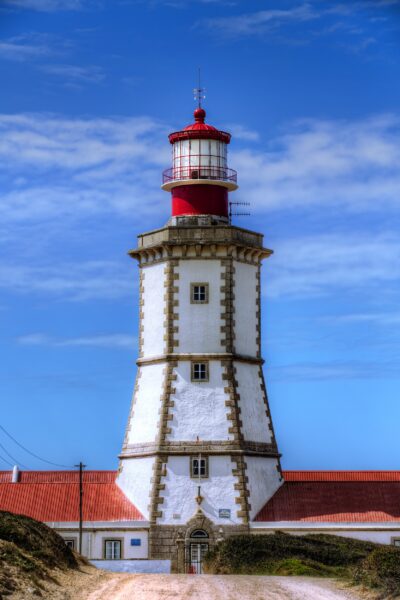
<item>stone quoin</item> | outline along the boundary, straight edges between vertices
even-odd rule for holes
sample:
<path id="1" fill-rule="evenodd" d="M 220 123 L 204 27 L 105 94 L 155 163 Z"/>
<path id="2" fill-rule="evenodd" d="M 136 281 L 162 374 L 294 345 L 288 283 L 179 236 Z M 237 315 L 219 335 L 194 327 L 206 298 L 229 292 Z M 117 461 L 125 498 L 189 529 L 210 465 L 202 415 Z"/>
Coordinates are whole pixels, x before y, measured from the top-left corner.
<path id="1" fill-rule="evenodd" d="M 139 352 L 136 381 L 117 473 L 91 470 L 83 473 L 83 523 L 82 554 L 104 565 L 142 561 L 170 561 L 173 572 L 202 573 L 202 560 L 207 550 L 227 536 L 244 533 L 270 533 L 283 530 L 290 533 L 323 532 L 400 545 L 400 472 L 282 472 L 263 375 L 261 350 L 260 271 L 263 261 L 273 253 L 263 245 L 263 235 L 231 224 L 229 213 L 229 194 L 237 189 L 237 173 L 228 167 L 227 150 L 232 136 L 206 123 L 204 108 L 195 109 L 194 123 L 168 136 L 172 149 L 172 166 L 164 172 L 162 188 L 171 195 L 171 217 L 164 227 L 139 235 L 137 248 L 128 253 L 139 265 Z M 78 547 L 79 515 L 79 478 L 77 472 L 20 472 L 0 471 L 0 509 L 24 514 L 43 521 L 56 529 L 71 546 Z"/>

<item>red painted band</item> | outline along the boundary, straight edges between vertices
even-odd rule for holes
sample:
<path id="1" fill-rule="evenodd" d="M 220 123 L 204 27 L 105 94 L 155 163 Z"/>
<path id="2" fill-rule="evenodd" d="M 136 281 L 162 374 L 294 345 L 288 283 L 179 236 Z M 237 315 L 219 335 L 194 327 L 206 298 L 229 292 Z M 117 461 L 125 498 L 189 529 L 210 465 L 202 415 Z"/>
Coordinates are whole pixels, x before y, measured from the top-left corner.
<path id="1" fill-rule="evenodd" d="M 228 217 L 228 191 L 225 187 L 205 184 L 179 186 L 172 189 L 172 216 L 207 214 Z"/>

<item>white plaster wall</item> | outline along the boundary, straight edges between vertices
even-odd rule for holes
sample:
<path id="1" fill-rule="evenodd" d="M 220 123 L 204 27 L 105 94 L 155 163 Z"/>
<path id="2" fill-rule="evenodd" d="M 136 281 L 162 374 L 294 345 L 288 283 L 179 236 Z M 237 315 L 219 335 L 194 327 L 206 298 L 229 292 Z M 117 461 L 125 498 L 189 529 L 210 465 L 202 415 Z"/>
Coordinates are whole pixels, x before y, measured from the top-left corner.
<path id="1" fill-rule="evenodd" d="M 177 525 L 186 523 L 196 512 L 198 508 L 196 499 L 199 483 L 201 487 L 201 494 L 204 499 L 201 505 L 202 510 L 211 521 L 227 525 L 241 523 L 241 519 L 235 515 L 240 508 L 235 499 L 240 493 L 234 489 L 234 484 L 238 482 L 238 478 L 232 475 L 232 469 L 236 467 L 229 456 L 209 456 L 209 478 L 200 480 L 190 478 L 190 458 L 186 456 L 170 456 L 167 465 L 167 475 L 161 479 L 166 487 L 161 493 L 165 501 L 160 505 L 163 515 L 158 521 L 159 524 L 166 524 Z M 231 509 L 231 519 L 219 519 L 218 512 L 220 508 Z"/>
<path id="2" fill-rule="evenodd" d="M 161 397 L 163 390 L 165 364 L 160 363 L 149 365 L 140 366 L 138 382 L 138 390 L 132 407 L 133 413 L 127 438 L 128 444 L 151 442 L 155 441 L 158 430 L 158 423 L 160 419 L 159 412 L 161 405 Z"/>
<path id="3" fill-rule="evenodd" d="M 269 427 L 269 420 L 266 413 L 266 407 L 265 403 L 259 375 L 259 366 L 240 362 L 235 362 L 236 372 L 236 379 L 238 383 L 237 390 L 240 396 L 239 402 L 239 406 L 241 410 L 242 432 L 245 440 L 266 443 L 270 443 L 272 439 L 272 433 Z"/>
<path id="4" fill-rule="evenodd" d="M 141 558 L 143 559 L 148 557 L 148 531 L 124 531 L 112 530 L 114 531 L 107 532 L 101 531 L 93 534 L 92 545 L 92 559 L 104 559 L 104 540 L 112 538 L 122 538 L 122 554 L 121 558 L 126 559 Z M 130 540 L 134 538 L 141 540 L 141 546 L 130 546 Z"/>
<path id="5" fill-rule="evenodd" d="M 319 528 L 318 531 L 311 529 L 306 532 L 302 531 L 289 531 L 289 533 L 296 535 L 303 535 L 306 533 L 324 533 L 346 537 L 365 541 L 369 541 L 382 544 L 391 544 L 392 537 L 400 538 L 400 531 L 354 531 L 332 530 L 325 530 Z"/>
<path id="6" fill-rule="evenodd" d="M 257 308 L 257 293 L 256 289 L 257 283 L 257 267 L 252 265 L 247 264 L 234 261 L 235 275 L 234 298 L 235 315 L 234 313 L 235 327 L 235 348 L 237 353 L 249 356 L 257 356 L 257 344 L 256 339 L 258 334 L 256 330 L 257 322 L 256 314 Z"/>
<path id="7" fill-rule="evenodd" d="M 174 271 L 179 273 L 179 279 L 177 283 L 180 292 L 174 296 L 179 300 L 178 319 L 179 333 L 174 336 L 180 342 L 176 352 L 187 353 L 213 353 L 223 351 L 221 340 L 223 336 L 220 329 L 224 323 L 221 319 L 221 293 L 220 289 L 223 284 L 221 277 L 222 268 L 219 260 L 180 260 L 179 265 Z M 204 282 L 209 284 L 209 302 L 205 304 L 191 304 L 191 283 Z"/>
<path id="8" fill-rule="evenodd" d="M 225 400 L 229 399 L 224 390 L 225 382 L 222 378 L 223 369 L 219 361 L 209 361 L 209 381 L 200 383 L 191 382 L 191 363 L 187 361 L 180 361 L 174 371 L 178 377 L 174 383 L 175 394 L 171 395 L 174 405 L 170 411 L 174 417 L 169 423 L 172 432 L 167 436 L 167 440 L 180 441 L 194 440 L 198 437 L 200 441 L 211 440 L 227 441 L 233 439 L 233 435 L 228 432 L 231 422 L 226 419 L 229 408 L 225 406 Z"/>
<path id="9" fill-rule="evenodd" d="M 140 308 L 144 315 L 141 323 L 143 327 L 142 337 L 143 341 L 143 353 L 146 358 L 152 356 L 161 355 L 164 351 L 164 322 L 166 318 L 164 311 L 166 304 L 164 298 L 166 291 L 164 284 L 166 280 L 165 269 L 165 263 L 160 263 L 143 268 L 144 279 L 143 280 L 143 286 L 144 290 L 142 296 L 144 303 Z"/>
<path id="10" fill-rule="evenodd" d="M 346 526 L 345 522 L 339 529 L 332 528 L 332 523 L 328 524 L 327 528 L 321 527 L 321 523 L 309 524 L 303 522 L 301 529 L 293 529 L 289 526 L 283 527 L 277 524 L 277 528 L 271 528 L 263 529 L 260 527 L 255 528 L 251 527 L 251 533 L 264 535 L 267 534 L 272 534 L 276 531 L 283 531 L 292 535 L 322 534 L 336 535 L 344 537 L 382 544 L 392 544 L 392 538 L 400 538 L 400 529 L 386 530 L 382 531 L 372 530 L 346 530 L 342 528 Z M 350 528 L 354 525 L 349 524 Z"/>
<path id="11" fill-rule="evenodd" d="M 248 487 L 250 494 L 249 501 L 251 506 L 250 519 L 252 520 L 281 485 L 280 478 L 277 468 L 277 459 L 252 456 L 246 456 L 245 461 L 247 466 L 246 470 L 246 474 L 248 478 Z"/>
<path id="12" fill-rule="evenodd" d="M 93 565 L 99 568 L 113 572 L 124 573 L 128 573 L 169 574 L 171 571 L 171 560 L 159 560 L 127 559 L 129 560 L 111 561 L 90 561 Z"/>
<path id="13" fill-rule="evenodd" d="M 122 459 L 122 471 L 117 475 L 116 483 L 127 497 L 141 513 L 145 519 L 149 519 L 149 510 L 151 485 L 151 479 L 153 476 L 153 466 L 155 462 L 155 457 L 146 457 L 140 458 Z"/>
<path id="14" fill-rule="evenodd" d="M 101 560 L 104 558 L 104 540 L 109 539 L 122 539 L 122 559 L 146 559 L 148 556 L 148 531 L 144 530 L 134 530 L 128 531 L 115 529 L 115 524 L 110 522 L 110 530 L 93 531 L 83 532 L 82 541 L 82 551 L 83 555 L 90 559 Z M 75 538 L 76 549 L 78 549 L 79 530 L 67 532 L 63 531 L 58 533 L 65 539 Z M 141 546 L 130 546 L 130 539 L 141 539 Z"/>

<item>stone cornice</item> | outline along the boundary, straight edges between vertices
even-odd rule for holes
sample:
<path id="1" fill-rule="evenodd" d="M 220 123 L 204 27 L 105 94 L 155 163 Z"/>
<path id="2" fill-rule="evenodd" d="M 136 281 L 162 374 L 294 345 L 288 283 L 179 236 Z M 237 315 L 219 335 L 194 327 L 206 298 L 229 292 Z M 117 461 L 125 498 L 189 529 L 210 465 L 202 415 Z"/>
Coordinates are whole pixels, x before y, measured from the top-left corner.
<path id="1" fill-rule="evenodd" d="M 170 353 L 146 358 L 145 357 L 137 359 L 136 364 L 140 366 L 148 365 L 166 362 L 191 361 L 199 361 L 203 360 L 208 361 L 214 360 L 219 361 L 224 361 L 229 360 L 254 364 L 263 365 L 265 361 L 261 358 L 232 353 L 205 353 L 199 354 L 177 353 Z"/>
<path id="2" fill-rule="evenodd" d="M 258 456 L 279 458 L 280 455 L 275 444 L 271 444 L 249 441 L 239 441 L 234 440 L 222 441 L 189 441 L 170 442 L 165 441 L 161 443 L 155 442 L 132 444 L 125 446 L 120 458 L 134 458 L 150 456 L 163 456 L 182 455 L 186 456 L 192 454 L 242 456 Z"/>
<path id="3" fill-rule="evenodd" d="M 263 235 L 251 231 L 225 224 L 220 224 L 211 226 L 190 225 L 180 226 L 170 226 L 143 234 L 138 236 L 138 248 L 129 251 L 129 255 L 139 260 L 141 266 L 171 259 L 189 258 L 198 259 L 214 259 L 230 257 L 245 262 L 256 264 L 272 254 L 272 250 L 263 247 Z"/>

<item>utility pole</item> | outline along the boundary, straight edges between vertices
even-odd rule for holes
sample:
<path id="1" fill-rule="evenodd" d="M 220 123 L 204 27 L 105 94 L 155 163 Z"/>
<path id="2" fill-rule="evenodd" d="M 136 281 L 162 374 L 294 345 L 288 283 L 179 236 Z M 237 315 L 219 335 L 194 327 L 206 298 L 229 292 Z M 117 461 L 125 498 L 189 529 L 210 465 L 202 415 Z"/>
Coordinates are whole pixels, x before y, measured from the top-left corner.
<path id="1" fill-rule="evenodd" d="M 75 465 L 79 470 L 79 549 L 79 553 L 82 554 L 82 542 L 83 520 L 83 469 L 87 466 L 80 462 L 79 465 Z"/>

